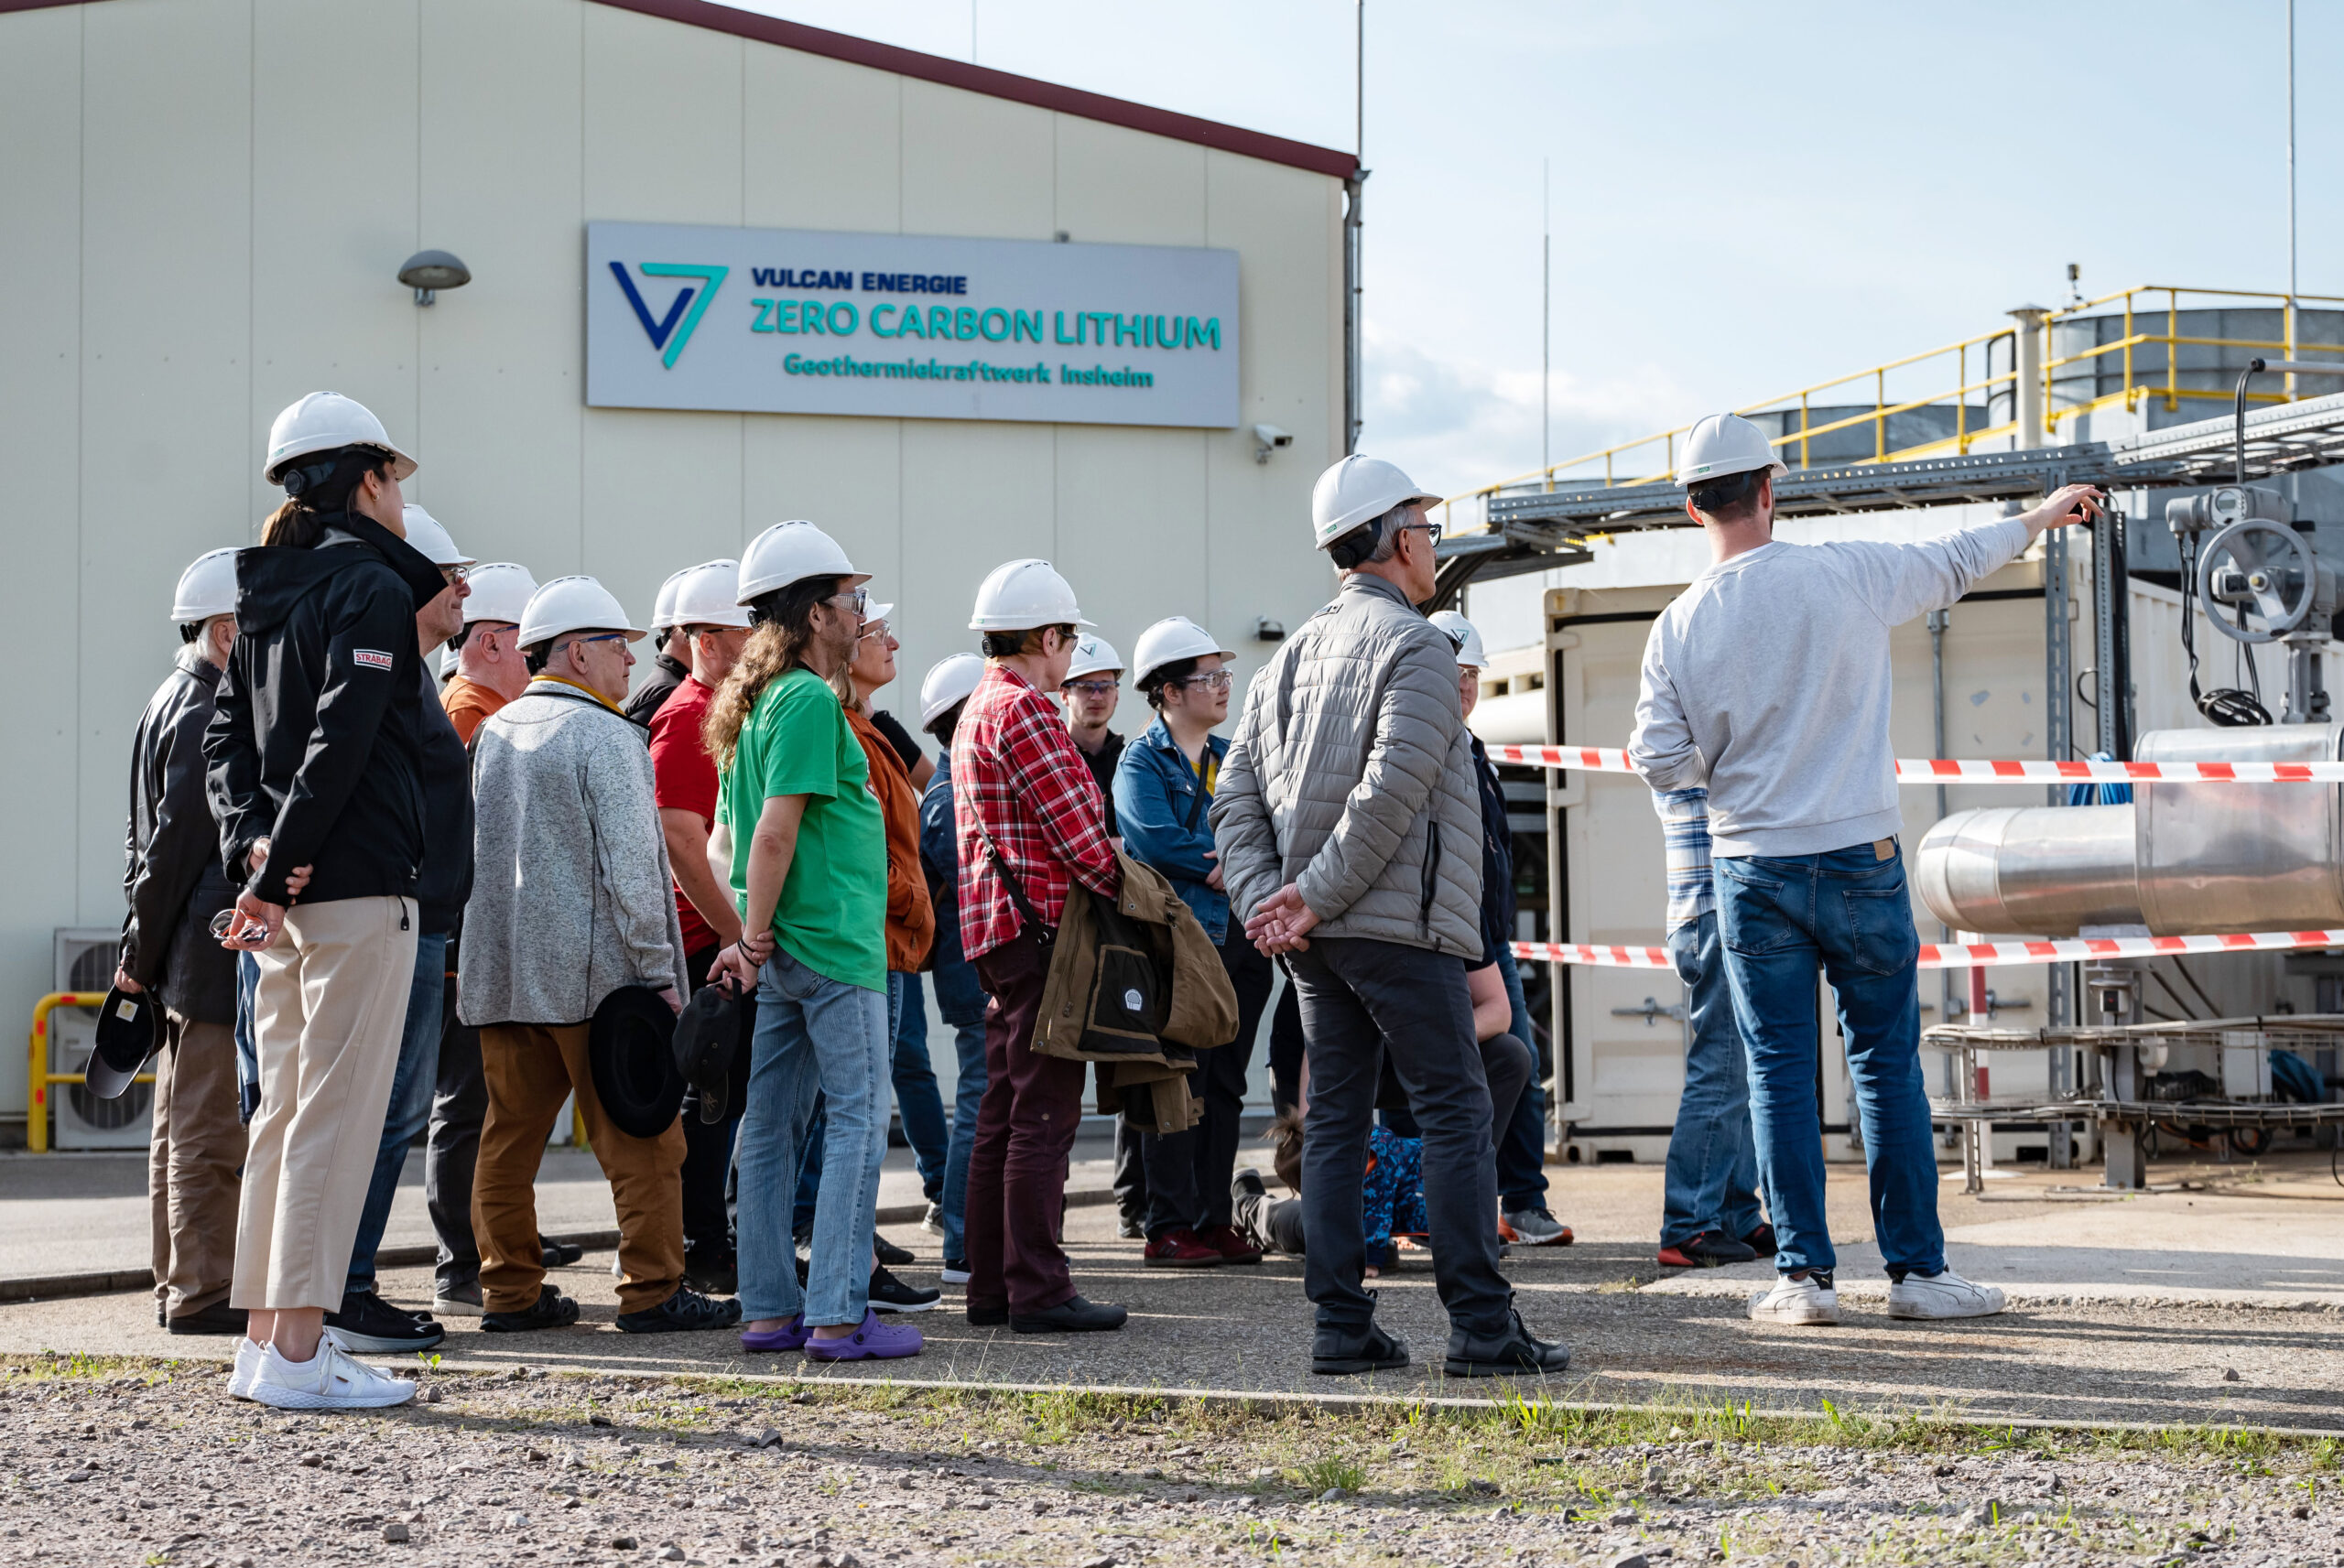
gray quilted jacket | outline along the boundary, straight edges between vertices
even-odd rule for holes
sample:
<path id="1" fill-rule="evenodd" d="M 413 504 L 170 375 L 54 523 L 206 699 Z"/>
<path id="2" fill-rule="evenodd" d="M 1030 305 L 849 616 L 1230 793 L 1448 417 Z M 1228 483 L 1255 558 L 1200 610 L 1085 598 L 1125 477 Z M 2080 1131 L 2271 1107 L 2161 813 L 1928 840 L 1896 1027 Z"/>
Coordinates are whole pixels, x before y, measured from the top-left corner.
<path id="1" fill-rule="evenodd" d="M 1453 647 L 1394 587 L 1376 576 L 1354 572 L 1333 602 L 1310 618 L 1253 679 L 1219 778 L 1210 816 L 1236 924 L 1289 881 L 1320 919 L 1318 935 L 1381 940 L 1481 959 L 1481 816 Z"/>

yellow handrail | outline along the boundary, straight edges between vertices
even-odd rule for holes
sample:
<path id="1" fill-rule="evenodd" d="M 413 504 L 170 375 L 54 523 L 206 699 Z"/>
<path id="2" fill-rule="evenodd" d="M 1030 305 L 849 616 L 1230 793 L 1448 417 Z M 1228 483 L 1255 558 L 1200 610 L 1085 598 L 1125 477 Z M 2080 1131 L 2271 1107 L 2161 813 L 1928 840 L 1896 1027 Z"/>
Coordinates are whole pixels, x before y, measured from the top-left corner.
<path id="1" fill-rule="evenodd" d="M 107 993 L 62 991 L 47 994 L 38 1000 L 33 1010 L 28 1047 L 28 1102 L 27 1133 L 28 1152 L 49 1152 L 49 1087 L 86 1082 L 85 1073 L 60 1074 L 49 1071 L 49 1014 L 60 1006 L 99 1006 L 104 1002 Z M 154 1076 L 143 1073 L 133 1081 L 152 1084 Z"/>
<path id="2" fill-rule="evenodd" d="M 2231 392 L 2181 386 L 2177 350 L 2184 345 L 2278 352 L 2293 360 L 2315 352 L 2344 355 L 2344 344 L 2302 342 L 2297 327 L 2303 305 L 2344 306 L 2344 297 L 2141 284 L 2044 314 L 2041 324 L 2044 436 L 2056 434 L 2058 422 L 2119 403 L 2135 409 L 2143 392 L 2154 392 L 2172 411 L 2186 398 L 2230 402 Z M 1797 415 L 1796 427 L 1767 438 L 1790 461 L 1790 447 L 1797 448 L 1796 467 L 1807 467 L 1814 438 L 1870 423 L 1874 430 L 1872 462 L 1904 460 L 1950 451 L 1967 453 L 1976 442 L 2015 434 L 2014 420 L 1974 429 L 1968 426 L 1970 394 L 2016 393 L 2016 333 L 2024 329 L 2014 325 L 1893 360 L 1737 408 L 1742 415 Z M 1481 500 L 1535 483 L 1550 490 L 1564 472 L 1601 462 L 1604 486 L 1663 481 L 1675 472 L 1675 441 L 1691 427 L 1681 424 L 1650 436 L 1618 443 L 1460 492 L 1441 503 L 1453 532 L 1462 530 L 1449 514 L 1456 503 Z M 2284 337 L 2275 340 L 2187 336 L 2177 330 L 2184 295 L 2276 302 L 2283 313 Z M 2122 301 L 2122 337 L 2063 356 L 2048 353 L 2053 328 Z M 1955 411 L 1954 435 L 1892 451 L 1885 438 L 1890 417 L 1951 401 Z M 1891 373 L 1949 355 L 1956 360 L 1954 385 L 1891 404 L 1885 384 Z M 2058 372 L 2089 362 L 2099 376 L 2099 361 L 2121 354 L 2118 391 L 2056 405 Z M 1810 424 L 1809 411 L 1817 395 L 1870 380 L 1872 406 L 1820 425 Z M 2011 370 L 1971 377 L 1970 351 L 2008 339 L 2012 341 Z M 1662 447 L 1660 471 L 1622 477 L 1617 470 L 1620 458 L 1655 445 Z M 2165 348 L 2163 374 L 2139 373 L 2134 350 L 2153 343 Z M 2291 373 L 2281 389 L 2250 393 L 2251 402 L 2290 402 L 2299 395 Z M 2162 294 L 2164 301 L 2143 308 L 2135 297 Z M 2165 330 L 2146 330 L 2143 322 L 2162 314 Z"/>

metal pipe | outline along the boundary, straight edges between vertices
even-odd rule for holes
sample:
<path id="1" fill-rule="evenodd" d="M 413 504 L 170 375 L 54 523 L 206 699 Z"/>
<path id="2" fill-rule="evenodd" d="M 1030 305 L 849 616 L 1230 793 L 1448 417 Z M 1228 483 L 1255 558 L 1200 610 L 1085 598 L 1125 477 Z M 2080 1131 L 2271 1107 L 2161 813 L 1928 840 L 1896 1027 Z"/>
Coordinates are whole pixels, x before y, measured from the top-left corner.
<path id="1" fill-rule="evenodd" d="M 2032 449 L 2046 446 L 2044 428 L 2046 403 L 2043 363 L 2043 322 L 2049 313 L 2042 308 L 2027 306 L 2008 312 L 2020 324 L 2014 334 L 2014 423 L 2013 449 Z"/>

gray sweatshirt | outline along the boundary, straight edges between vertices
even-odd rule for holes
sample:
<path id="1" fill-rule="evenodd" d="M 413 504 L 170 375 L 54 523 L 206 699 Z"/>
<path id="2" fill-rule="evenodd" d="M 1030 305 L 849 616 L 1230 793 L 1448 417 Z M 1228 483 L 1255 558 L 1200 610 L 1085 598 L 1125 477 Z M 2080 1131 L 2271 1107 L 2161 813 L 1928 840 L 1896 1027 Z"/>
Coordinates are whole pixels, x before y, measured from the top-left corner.
<path id="1" fill-rule="evenodd" d="M 649 759 L 637 730 L 624 717 L 576 688 L 541 679 L 482 725 L 474 740 L 475 879 L 464 914 L 459 956 L 459 1017 L 464 1024 L 520 1023 L 567 1025 L 588 1022 L 606 995 L 625 985 L 684 989 L 684 953 Z"/>
<path id="2" fill-rule="evenodd" d="M 1715 856 L 1794 856 L 1830 851 L 1895 836 L 1901 826 L 1889 726 L 1893 684 L 1889 632 L 1926 611 L 1951 605 L 1980 579 L 2017 557 L 2030 541 L 2026 524 L 2013 517 L 1914 545 L 1854 540 L 1805 546 L 1778 540 L 1707 569 L 1660 615 L 1647 640 L 1630 762 L 1656 792 L 1705 786 Z"/>

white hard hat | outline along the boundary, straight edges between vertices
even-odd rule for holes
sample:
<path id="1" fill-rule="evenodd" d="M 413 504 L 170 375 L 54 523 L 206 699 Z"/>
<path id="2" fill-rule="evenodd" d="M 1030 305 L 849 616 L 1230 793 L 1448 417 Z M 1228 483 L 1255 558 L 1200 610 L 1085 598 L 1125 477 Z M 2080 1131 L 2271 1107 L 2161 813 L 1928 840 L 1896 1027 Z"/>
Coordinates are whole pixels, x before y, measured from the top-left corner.
<path id="1" fill-rule="evenodd" d="M 1427 493 L 1393 463 L 1354 453 L 1345 457 L 1324 471 L 1313 486 L 1312 509 L 1315 545 L 1323 550 L 1335 539 L 1408 502 L 1437 505 L 1441 498 Z"/>
<path id="2" fill-rule="evenodd" d="M 973 653 L 961 653 L 948 656 L 931 667 L 924 676 L 920 690 L 920 716 L 923 728 L 933 723 L 955 705 L 965 700 L 973 693 L 985 670 L 984 659 Z"/>
<path id="3" fill-rule="evenodd" d="M 315 391 L 283 410 L 273 421 L 264 469 L 264 480 L 272 484 L 281 483 L 282 470 L 295 460 L 312 453 L 355 446 L 381 449 L 394 460 L 393 478 L 403 481 L 416 471 L 417 460 L 392 444 L 382 424 L 365 406 L 337 393 Z"/>
<path id="4" fill-rule="evenodd" d="M 591 576 L 575 575 L 553 579 L 537 589 L 526 606 L 519 624 L 518 642 L 525 648 L 534 647 L 566 633 L 588 630 L 626 633 L 630 642 L 643 638 L 645 632 L 633 626 L 616 599 Z"/>
<path id="5" fill-rule="evenodd" d="M 177 583 L 170 619 L 181 624 L 201 622 L 218 615 L 232 614 L 236 611 L 237 583 L 235 566 L 236 547 L 222 547 L 201 555 L 185 568 Z"/>
<path id="6" fill-rule="evenodd" d="M 403 515 L 407 542 L 436 566 L 471 566 L 474 558 L 461 553 L 449 532 L 420 505 L 407 503 L 404 507 Z"/>
<path id="7" fill-rule="evenodd" d="M 1184 616 L 1171 616 L 1151 625 L 1141 634 L 1136 644 L 1134 672 L 1134 679 L 1143 686 L 1155 670 L 1176 662 L 1214 654 L 1233 658 L 1233 651 L 1223 647 L 1199 625 Z"/>
<path id="8" fill-rule="evenodd" d="M 1079 638 L 1066 676 L 1068 680 L 1103 671 L 1122 672 L 1126 666 L 1117 651 L 1101 638 L 1094 634 L 1087 634 Z"/>
<path id="9" fill-rule="evenodd" d="M 1487 660 L 1484 645 L 1478 631 L 1471 622 L 1455 611 L 1444 610 L 1427 617 L 1431 624 L 1447 635 L 1456 649 L 1456 658 L 1460 666 L 1486 667 Z"/>
<path id="10" fill-rule="evenodd" d="M 655 608 L 649 629 L 654 633 L 670 629 L 678 623 L 675 614 L 675 605 L 678 589 L 686 579 L 700 568 L 697 567 L 688 567 L 672 573 L 663 581 L 655 598 Z"/>
<path id="11" fill-rule="evenodd" d="M 1082 627 L 1095 624 L 1081 616 L 1071 587 L 1047 559 L 1023 558 L 1004 563 L 988 575 L 978 590 L 970 629 L 979 631 L 1023 630 L 1069 623 Z"/>
<path id="12" fill-rule="evenodd" d="M 752 542 L 741 561 L 736 601 L 743 606 L 767 593 L 811 577 L 829 576 L 843 579 L 841 591 L 868 582 L 870 575 L 856 572 L 842 548 L 829 535 L 809 521 L 793 520 L 772 524 Z"/>
<path id="13" fill-rule="evenodd" d="M 861 625 L 865 628 L 885 622 L 889 619 L 895 606 L 893 602 L 868 602 L 861 619 Z"/>
<path id="14" fill-rule="evenodd" d="M 466 626 L 480 622 L 521 623 L 538 586 L 525 567 L 514 562 L 493 562 L 472 567 L 467 579 L 471 591 L 463 604 Z"/>
<path id="15" fill-rule="evenodd" d="M 1731 413 L 1703 416 L 1687 431 L 1676 477 L 1678 483 L 1687 487 L 1698 482 L 1764 468 L 1778 478 L 1789 471 L 1758 427 L 1743 417 Z"/>
<path id="16" fill-rule="evenodd" d="M 752 624 L 747 611 L 738 603 L 739 563 L 728 557 L 698 565 L 671 578 L 662 589 L 664 622 L 655 614 L 654 630 L 662 625 L 677 628 L 700 625 L 744 628 Z"/>

